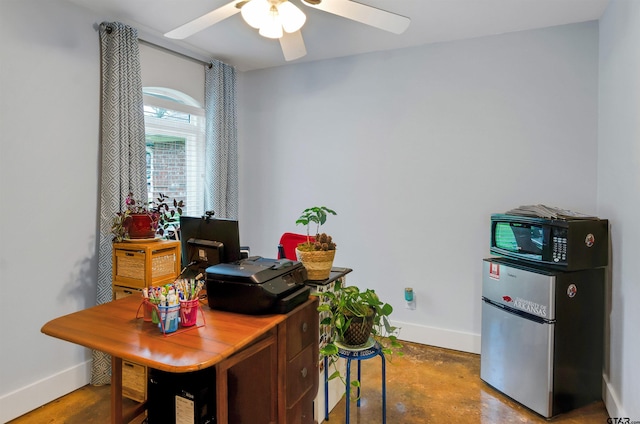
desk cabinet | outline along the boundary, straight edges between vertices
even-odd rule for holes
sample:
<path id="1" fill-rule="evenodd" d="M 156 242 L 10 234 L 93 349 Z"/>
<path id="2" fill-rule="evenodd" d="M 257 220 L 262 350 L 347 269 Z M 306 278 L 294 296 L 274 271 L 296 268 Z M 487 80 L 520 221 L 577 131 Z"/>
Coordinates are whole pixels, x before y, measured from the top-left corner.
<path id="1" fill-rule="evenodd" d="M 278 336 L 279 352 L 279 370 L 281 390 L 280 411 L 285 417 L 284 423 L 306 424 L 314 422 L 313 401 L 318 389 L 318 364 L 319 346 L 317 342 L 319 335 L 319 319 L 316 301 L 307 306 L 293 311 L 284 323 L 280 324 Z"/>
<path id="2" fill-rule="evenodd" d="M 227 359 L 216 366 L 218 421 L 222 423 L 281 424 L 314 424 L 313 402 L 318 389 L 317 369 L 319 324 L 317 309 L 318 301 L 306 303 L 288 314 L 286 319 L 259 341 Z"/>

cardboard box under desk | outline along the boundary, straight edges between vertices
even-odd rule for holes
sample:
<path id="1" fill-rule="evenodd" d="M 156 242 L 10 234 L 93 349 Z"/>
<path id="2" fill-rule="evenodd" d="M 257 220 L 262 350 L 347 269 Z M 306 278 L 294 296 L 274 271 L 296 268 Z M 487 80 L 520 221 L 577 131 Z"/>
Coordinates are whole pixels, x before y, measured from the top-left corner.
<path id="1" fill-rule="evenodd" d="M 114 243 L 113 248 L 113 284 L 133 288 L 141 288 L 161 285 L 172 282 L 176 279 L 180 271 L 180 241 L 156 241 L 145 243 L 136 243 L 132 242 Z"/>

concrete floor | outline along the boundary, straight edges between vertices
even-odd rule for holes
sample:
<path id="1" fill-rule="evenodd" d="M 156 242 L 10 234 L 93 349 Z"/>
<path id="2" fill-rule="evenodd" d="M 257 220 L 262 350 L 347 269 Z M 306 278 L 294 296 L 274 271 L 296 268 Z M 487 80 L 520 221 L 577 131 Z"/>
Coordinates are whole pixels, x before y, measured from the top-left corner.
<path id="1" fill-rule="evenodd" d="M 576 410 L 558 416 L 548 421 L 516 403 L 485 384 L 479 379 L 480 359 L 478 355 L 404 342 L 404 356 L 392 358 L 391 362 L 387 361 L 387 424 L 447 423 L 466 424 L 530 423 L 603 424 L 609 419 L 602 400 Z M 10 422 L 16 424 L 64 423 L 70 424 L 105 423 L 109 421 L 109 386 L 97 387 L 87 386 Z M 381 412 L 381 372 L 380 359 L 376 357 L 362 362 L 362 380 L 361 407 L 357 408 L 354 400 L 351 406 L 351 424 L 373 424 L 382 423 Z M 343 398 L 331 412 L 328 423 L 345 423 L 345 399 Z M 252 424 L 248 423 L 230 423 L 235 424 Z"/>
<path id="2" fill-rule="evenodd" d="M 404 356 L 392 358 L 392 363 L 387 362 L 387 424 L 446 423 L 545 423 L 549 421 L 509 399 L 480 380 L 480 357 L 477 355 L 404 342 Z M 361 407 L 357 408 L 354 400 L 351 404 L 350 422 L 354 424 L 371 424 L 382 423 L 381 412 L 381 372 L 380 359 L 376 357 L 362 362 L 362 374 Z M 608 415 L 602 400 L 570 412 L 556 416 L 550 422 L 568 424 L 602 424 L 607 422 Z M 334 407 L 328 422 L 345 423 L 345 398 Z M 352 372 L 356 369 L 354 361 Z"/>

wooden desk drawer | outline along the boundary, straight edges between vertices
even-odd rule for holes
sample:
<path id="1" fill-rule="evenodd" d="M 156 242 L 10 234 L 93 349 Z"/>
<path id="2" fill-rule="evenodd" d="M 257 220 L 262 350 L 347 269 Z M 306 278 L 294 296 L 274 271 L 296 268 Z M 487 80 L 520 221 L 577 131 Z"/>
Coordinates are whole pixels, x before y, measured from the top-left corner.
<path id="1" fill-rule="evenodd" d="M 318 312 L 317 313 L 318 299 L 314 297 L 287 315 L 286 320 L 278 326 L 278 412 L 279 422 L 283 424 L 314 424 L 314 401 L 319 385 L 319 373 L 318 369 L 319 347 L 318 341 L 319 335 Z"/>
<path id="2" fill-rule="evenodd" d="M 313 303 L 292 315 L 287 320 L 287 361 L 289 361 L 297 355 L 308 346 L 313 343 L 318 343 L 316 330 L 319 325 L 319 321 L 316 303 Z"/>
<path id="3" fill-rule="evenodd" d="M 317 424 L 319 421 L 314 420 L 314 400 L 316 396 L 316 393 L 311 391 L 304 395 L 303 399 L 292 407 L 286 410 L 287 423 L 300 424 Z"/>
<path id="4" fill-rule="evenodd" d="M 288 363 L 286 372 L 287 378 L 287 408 L 291 408 L 314 386 L 314 382 L 317 382 L 318 376 L 317 363 L 318 365 L 316 350 L 313 345 L 309 345 L 297 356 Z"/>

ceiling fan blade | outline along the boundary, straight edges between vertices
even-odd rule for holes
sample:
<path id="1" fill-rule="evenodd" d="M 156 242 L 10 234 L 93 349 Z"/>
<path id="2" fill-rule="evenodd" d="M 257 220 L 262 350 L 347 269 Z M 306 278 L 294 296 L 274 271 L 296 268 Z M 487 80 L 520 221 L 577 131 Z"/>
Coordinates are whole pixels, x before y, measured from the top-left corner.
<path id="1" fill-rule="evenodd" d="M 349 0 L 301 0 L 305 5 L 349 19 L 397 34 L 403 33 L 408 27 L 410 23 L 410 19 L 400 15 L 380 9 Z"/>
<path id="2" fill-rule="evenodd" d="M 235 14 L 240 12 L 240 8 L 247 2 L 245 1 L 234 0 L 225 5 L 206 14 L 187 23 L 164 34 L 166 37 L 176 39 L 184 39 Z"/>
<path id="3" fill-rule="evenodd" d="M 306 55 L 306 49 L 303 38 L 300 30 L 290 33 L 284 32 L 283 36 L 279 39 L 282 50 L 286 61 L 291 61 L 302 57 Z"/>

